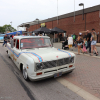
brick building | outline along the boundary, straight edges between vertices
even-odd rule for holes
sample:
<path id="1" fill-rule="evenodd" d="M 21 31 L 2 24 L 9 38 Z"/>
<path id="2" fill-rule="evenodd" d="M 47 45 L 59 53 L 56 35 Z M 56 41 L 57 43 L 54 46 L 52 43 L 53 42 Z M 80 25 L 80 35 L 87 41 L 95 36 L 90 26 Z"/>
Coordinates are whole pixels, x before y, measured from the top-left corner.
<path id="1" fill-rule="evenodd" d="M 57 21 L 57 17 L 54 17 L 50 18 L 40 21 L 36 22 L 36 21 L 25 23 L 18 26 L 19 27 L 27 27 L 26 30 L 30 32 L 31 31 L 33 31 L 39 28 L 40 28 L 41 24 L 41 23 L 45 23 L 46 27 L 50 29 L 55 28 L 53 27 L 57 27 L 61 29 L 65 30 L 67 35 L 70 34 L 76 33 L 74 34 L 78 35 L 80 31 L 90 30 L 90 32 L 92 28 L 94 28 L 98 34 L 98 41 L 100 44 L 100 5 L 96 5 L 98 6 L 94 6 L 89 8 L 84 9 L 84 20 L 83 17 L 83 9 L 78 11 L 75 11 L 75 13 L 73 12 L 58 16 L 58 20 Z M 56 37 L 57 39 L 57 34 Z"/>

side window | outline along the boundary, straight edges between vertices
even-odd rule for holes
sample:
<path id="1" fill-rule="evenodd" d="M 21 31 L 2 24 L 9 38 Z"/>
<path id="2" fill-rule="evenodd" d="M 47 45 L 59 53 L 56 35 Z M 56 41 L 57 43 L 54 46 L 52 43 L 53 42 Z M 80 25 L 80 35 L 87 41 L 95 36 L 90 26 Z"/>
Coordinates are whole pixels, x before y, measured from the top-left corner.
<path id="1" fill-rule="evenodd" d="M 15 48 L 16 40 L 16 39 L 14 39 L 14 46 Z"/>
<path id="2" fill-rule="evenodd" d="M 16 48 L 19 49 L 19 40 L 16 40 Z"/>

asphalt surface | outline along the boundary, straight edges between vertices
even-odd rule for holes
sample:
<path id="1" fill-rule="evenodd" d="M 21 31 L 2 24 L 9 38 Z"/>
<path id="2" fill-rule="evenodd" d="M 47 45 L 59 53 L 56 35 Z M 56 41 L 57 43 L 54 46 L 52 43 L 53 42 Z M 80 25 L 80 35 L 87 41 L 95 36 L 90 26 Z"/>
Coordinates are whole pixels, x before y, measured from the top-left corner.
<path id="1" fill-rule="evenodd" d="M 84 100 L 84 99 L 63 85 L 61 84 L 53 78 L 51 78 L 44 80 L 36 82 L 27 82 L 23 79 L 22 74 L 15 65 L 12 61 L 13 60 L 9 59 L 6 53 L 6 47 L 2 47 L 2 44 L 0 44 L 0 65 L 1 63 L 0 68 L 0 100 Z M 66 74 L 65 74 L 66 76 L 68 75 Z M 72 72 L 71 74 L 73 74 Z"/>
<path id="2" fill-rule="evenodd" d="M 15 74 L 14 71 L 15 73 L 14 66 L 15 66 L 12 62 L 7 56 L 4 49 L 6 48 L 2 48 L 0 45 L 0 100 L 30 100 L 30 98 L 27 94 L 27 93 L 24 89 L 21 84 L 18 80 L 18 79 Z"/>

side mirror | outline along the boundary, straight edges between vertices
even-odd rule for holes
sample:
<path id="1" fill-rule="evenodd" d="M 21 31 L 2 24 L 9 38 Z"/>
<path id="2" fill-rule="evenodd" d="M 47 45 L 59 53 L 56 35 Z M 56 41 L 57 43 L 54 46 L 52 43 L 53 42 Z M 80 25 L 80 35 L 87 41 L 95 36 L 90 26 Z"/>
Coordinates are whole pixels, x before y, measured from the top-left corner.
<path id="1" fill-rule="evenodd" d="M 15 47 L 14 46 L 14 43 L 12 39 L 11 41 L 11 48 Z"/>

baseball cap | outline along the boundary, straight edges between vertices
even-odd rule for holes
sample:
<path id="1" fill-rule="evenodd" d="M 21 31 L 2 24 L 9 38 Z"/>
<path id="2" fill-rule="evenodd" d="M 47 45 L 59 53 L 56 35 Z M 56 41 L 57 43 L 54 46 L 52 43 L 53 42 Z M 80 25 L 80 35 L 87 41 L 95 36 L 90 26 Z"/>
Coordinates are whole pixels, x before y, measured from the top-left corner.
<path id="1" fill-rule="evenodd" d="M 82 33 L 79 33 L 79 35 L 82 35 Z"/>

